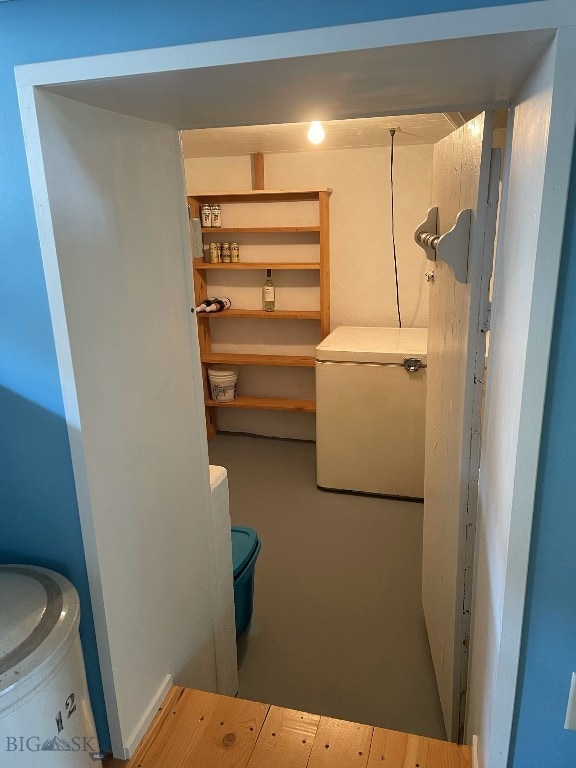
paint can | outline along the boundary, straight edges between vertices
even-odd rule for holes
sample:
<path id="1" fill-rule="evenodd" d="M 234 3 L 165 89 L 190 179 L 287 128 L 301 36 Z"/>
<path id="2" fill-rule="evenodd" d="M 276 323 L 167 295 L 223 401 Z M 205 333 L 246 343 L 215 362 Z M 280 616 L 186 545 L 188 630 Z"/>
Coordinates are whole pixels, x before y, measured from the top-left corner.
<path id="1" fill-rule="evenodd" d="M 224 241 L 221 246 L 221 261 L 224 263 L 231 263 L 231 252 L 230 243 Z"/>
<path id="2" fill-rule="evenodd" d="M 203 204 L 200 209 L 201 219 L 201 227 L 212 227 L 212 219 L 211 206 L 208 204 Z"/>
<path id="3" fill-rule="evenodd" d="M 217 263 L 220 259 L 219 254 L 218 243 L 214 242 L 209 243 L 207 262 L 212 263 Z"/>
<path id="4" fill-rule="evenodd" d="M 226 369 L 210 367 L 208 370 L 208 376 L 211 388 L 212 400 L 216 402 L 230 402 L 236 399 L 237 395 L 237 387 L 238 371 L 233 369 Z"/>
<path id="5" fill-rule="evenodd" d="M 221 228 L 221 211 L 219 203 L 214 203 L 210 205 L 211 215 L 211 226 L 215 228 Z"/>

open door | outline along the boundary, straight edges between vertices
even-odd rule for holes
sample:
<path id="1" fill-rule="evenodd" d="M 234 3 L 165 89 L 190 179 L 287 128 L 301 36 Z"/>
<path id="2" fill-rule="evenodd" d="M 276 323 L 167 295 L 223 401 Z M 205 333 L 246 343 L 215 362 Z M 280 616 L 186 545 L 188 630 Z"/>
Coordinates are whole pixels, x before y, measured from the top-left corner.
<path id="1" fill-rule="evenodd" d="M 498 192 L 499 152 L 492 153 L 493 113 L 483 113 L 435 145 L 432 202 L 438 208 L 436 233 L 442 236 L 452 228 L 460 211 L 470 209 L 470 232 L 460 249 L 460 267 L 455 269 L 440 257 L 441 248 L 434 264 L 430 290 L 428 347 L 423 554 L 423 607 L 448 739 L 462 740 L 467 678 L 472 565 L 473 561 L 480 444 L 480 420 L 485 361 L 490 276 L 492 268 Z"/>

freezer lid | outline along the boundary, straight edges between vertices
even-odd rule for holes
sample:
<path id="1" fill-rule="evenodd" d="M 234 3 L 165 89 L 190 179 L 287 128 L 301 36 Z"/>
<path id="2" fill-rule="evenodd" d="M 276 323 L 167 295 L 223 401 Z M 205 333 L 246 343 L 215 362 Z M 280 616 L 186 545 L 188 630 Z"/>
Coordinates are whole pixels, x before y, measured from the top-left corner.
<path id="1" fill-rule="evenodd" d="M 411 357 L 419 358 L 426 365 L 427 335 L 427 328 L 404 328 L 362 327 L 340 326 L 325 338 L 316 348 L 316 361 L 371 363 L 403 364 L 404 360 Z"/>

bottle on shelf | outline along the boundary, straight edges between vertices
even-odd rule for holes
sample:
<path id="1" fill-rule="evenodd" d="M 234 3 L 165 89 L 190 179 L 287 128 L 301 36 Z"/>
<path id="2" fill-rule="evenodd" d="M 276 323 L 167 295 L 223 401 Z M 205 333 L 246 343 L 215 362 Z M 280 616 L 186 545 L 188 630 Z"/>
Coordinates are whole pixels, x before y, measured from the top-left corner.
<path id="1" fill-rule="evenodd" d="M 274 284 L 272 280 L 271 273 L 271 269 L 267 269 L 267 277 L 263 287 L 263 309 L 266 311 L 275 311 L 275 289 Z"/>
<path id="2" fill-rule="evenodd" d="M 196 313 L 200 314 L 204 313 L 219 312 L 231 308 L 231 300 L 226 297 L 219 298 L 217 297 L 210 297 L 195 308 Z"/>

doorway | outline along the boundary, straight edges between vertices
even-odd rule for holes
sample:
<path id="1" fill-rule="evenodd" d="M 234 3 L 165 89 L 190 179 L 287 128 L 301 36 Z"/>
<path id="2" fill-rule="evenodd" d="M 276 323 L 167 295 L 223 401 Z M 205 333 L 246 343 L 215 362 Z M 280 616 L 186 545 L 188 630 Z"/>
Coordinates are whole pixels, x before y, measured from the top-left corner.
<path id="1" fill-rule="evenodd" d="M 458 134 L 453 133 L 455 127 L 445 115 L 415 115 L 411 116 L 326 123 L 327 145 L 313 150 L 305 141 L 307 125 L 245 127 L 184 132 L 184 141 L 188 190 L 194 200 L 197 192 L 204 190 L 216 200 L 216 189 L 223 193 L 247 189 L 250 185 L 250 156 L 246 154 L 247 141 L 256 150 L 260 142 L 265 143 L 267 152 L 263 160 L 268 189 L 305 189 L 313 187 L 329 187 L 336 202 L 331 217 L 331 245 L 330 252 L 332 292 L 332 328 L 343 325 L 394 327 L 398 320 L 395 311 L 393 262 L 390 241 L 391 222 L 389 218 L 390 192 L 387 182 L 387 175 L 392 165 L 391 137 L 387 128 L 396 126 L 397 139 L 394 168 L 397 206 L 396 213 L 396 241 L 399 257 L 399 283 L 404 329 L 426 322 L 428 292 L 424 275 L 426 271 L 432 276 L 431 270 L 436 266 L 441 282 L 453 280 L 448 273 L 438 271 L 441 265 L 428 262 L 419 247 L 415 244 L 413 235 L 431 204 L 430 192 L 432 156 L 432 142 L 447 134 L 453 134 L 443 150 L 441 157 L 448 153 L 444 167 L 452 169 L 456 160 L 452 146 L 469 158 L 473 148 L 478 153 L 478 141 L 482 134 L 482 122 L 477 123 Z M 431 506 L 433 498 L 437 506 L 436 513 L 430 511 L 426 518 L 439 519 L 435 526 L 442 529 L 441 546 L 436 542 L 425 550 L 427 568 L 425 582 L 427 602 L 427 620 L 439 683 L 442 681 L 443 703 L 448 733 L 453 735 L 451 710 L 457 723 L 459 710 L 464 710 L 463 703 L 453 704 L 450 697 L 453 673 L 440 671 L 443 666 L 450 667 L 450 662 L 441 663 L 437 657 L 451 658 L 451 643 L 455 649 L 453 653 L 455 660 L 459 643 L 454 640 L 455 628 L 454 610 L 450 608 L 451 588 L 457 593 L 461 588 L 451 570 L 455 565 L 447 556 L 448 552 L 454 553 L 458 545 L 446 534 L 448 508 L 452 509 L 450 530 L 458 530 L 459 526 L 452 521 L 460 512 L 460 500 L 453 498 L 452 508 L 447 502 L 447 492 L 442 490 L 447 475 L 453 466 L 461 472 L 461 463 L 452 458 L 437 475 L 435 493 L 431 494 L 425 506 Z M 287 414 L 246 410 L 248 402 L 245 398 L 264 376 L 261 368 L 256 368 L 256 377 L 249 376 L 255 362 L 262 366 L 268 361 L 260 358 L 256 361 L 251 358 L 247 371 L 243 358 L 246 352 L 256 356 L 263 351 L 282 353 L 293 340 L 296 330 L 286 331 L 281 339 L 282 347 L 265 350 L 258 346 L 258 331 L 269 323 L 253 322 L 251 330 L 246 329 L 246 318 L 239 322 L 233 319 L 225 322 L 217 315 L 218 321 L 210 324 L 210 344 L 212 353 L 207 356 L 202 348 L 202 335 L 206 333 L 204 323 L 201 329 L 201 350 L 203 363 L 213 363 L 219 352 L 230 363 L 240 363 L 239 381 L 240 409 L 217 409 L 218 427 L 225 432 L 236 431 L 277 436 L 308 437 L 296 432 L 297 425 L 291 413 L 288 423 L 293 431 L 286 433 L 282 431 L 284 424 L 280 419 Z M 379 479 L 390 462 L 389 455 L 384 459 L 379 450 L 387 451 L 386 443 L 381 444 L 381 435 L 390 433 L 389 424 L 382 421 L 371 434 L 375 410 L 370 408 L 372 415 L 362 427 L 371 437 L 355 445 L 354 449 L 344 448 L 346 431 L 334 431 L 332 443 L 337 447 L 331 457 L 338 469 L 331 469 L 332 483 L 317 479 L 322 486 L 363 489 L 351 483 L 360 465 L 367 476 L 372 455 Z M 237 284 L 233 279 L 239 273 L 224 266 L 216 266 L 216 272 L 204 270 L 200 272 L 209 283 L 208 294 L 221 291 L 232 299 L 232 306 L 248 309 L 258 305 L 258 293 L 248 293 L 254 282 L 252 269 L 249 280 Z M 223 202 L 223 234 L 216 229 L 203 232 L 205 240 L 235 237 L 229 233 L 234 225 L 260 222 L 253 212 L 241 214 L 242 218 L 237 220 L 237 213 L 225 204 L 229 201 L 225 195 Z M 434 328 L 434 351 L 436 370 L 452 327 L 458 325 L 452 301 L 450 307 L 448 324 L 441 318 L 442 329 Z M 474 208 L 476 220 L 481 216 L 480 199 L 477 205 L 468 195 L 458 206 L 440 210 L 445 230 L 451 227 L 459 209 L 467 204 Z M 265 258 L 261 256 L 256 245 L 250 239 L 246 246 L 246 258 L 248 262 L 269 262 L 274 265 L 274 243 L 265 245 Z M 360 411 L 347 411 L 347 398 L 367 397 L 353 387 L 343 392 L 341 407 L 345 410 L 344 425 L 354 412 L 358 417 L 355 430 L 360 429 Z M 282 283 L 280 291 L 285 306 L 295 307 L 305 289 L 299 284 L 295 296 L 290 295 L 290 281 Z M 435 176 L 442 180 L 444 189 L 443 202 L 454 199 L 454 189 L 449 185 L 453 176 L 437 167 Z M 267 700 L 265 688 L 252 684 L 248 689 L 257 692 L 257 698 L 290 705 L 290 699 L 274 699 L 275 687 L 272 683 Z M 452 370 L 451 403 L 445 405 L 445 410 L 458 411 L 454 406 L 461 377 L 460 372 Z M 395 475 L 401 475 L 406 464 L 416 467 L 418 458 L 407 449 L 403 463 L 399 460 Z M 250 518 L 250 511 L 234 498 L 235 472 L 232 453 L 229 468 L 232 472 L 232 508 L 236 511 L 240 506 Z M 410 677 L 406 676 L 406 691 L 395 690 L 383 681 L 382 687 L 399 700 L 402 692 L 405 696 L 410 686 Z M 449 440 L 444 433 L 443 442 L 450 445 L 453 453 L 459 443 L 456 426 Z M 392 649 L 388 655 L 383 657 L 379 668 L 377 662 L 373 666 L 375 679 L 391 656 L 397 655 Z M 469 286 L 460 286 L 458 306 L 466 304 Z M 486 241 L 487 263 L 492 264 L 493 235 Z M 351 580 L 359 586 L 364 582 L 361 569 L 350 574 Z M 457 685 L 459 691 L 458 702 L 462 701 L 461 690 L 465 685 L 464 679 L 459 672 Z M 411 444 L 406 431 L 398 441 L 398 447 Z M 310 362 L 314 357 L 314 345 L 310 348 L 298 349 L 298 353 L 311 355 Z M 435 436 L 442 433 L 442 423 L 431 422 Z M 437 396 L 432 395 L 432 405 L 441 400 L 442 387 L 437 387 Z M 282 576 L 267 569 L 267 578 L 276 581 Z M 308 418 L 312 422 L 311 439 L 315 437 L 311 415 L 297 414 L 300 419 Z M 259 473 L 255 473 L 253 482 L 256 488 L 262 481 Z M 266 504 L 257 496 L 253 500 L 254 508 Z M 455 368 L 455 351 L 453 348 L 449 362 L 451 368 Z M 287 245 L 282 243 L 282 260 L 287 261 Z M 299 700 L 297 708 L 311 709 L 306 701 Z M 347 719 L 359 720 L 352 706 Z M 399 730 L 413 730 L 405 721 L 402 726 L 394 725 Z M 472 478 L 477 482 L 478 465 L 472 468 Z M 467 363 L 459 358 L 457 367 L 464 370 Z M 432 538 L 430 521 L 425 531 L 428 539 Z M 457 177 L 461 186 L 466 186 L 462 180 L 464 173 L 463 169 Z M 423 488 L 406 495 L 423 496 Z M 442 581 L 443 587 L 431 587 L 428 583 Z M 236 512 L 235 524 L 242 524 L 242 516 Z M 294 371 L 290 367 L 283 375 L 284 381 Z M 259 642 L 260 653 L 266 648 L 263 637 Z M 235 329 L 231 344 L 226 331 L 230 330 Z M 484 380 L 485 363 L 480 368 L 479 377 Z M 317 440 L 323 439 L 326 446 L 326 436 L 319 431 Z M 332 678 L 337 679 L 339 675 L 338 669 L 333 669 Z M 261 522 L 265 531 L 268 520 L 266 515 Z M 452 484 L 459 494 L 460 485 L 456 480 Z M 281 541 L 276 540 L 272 529 L 271 535 L 281 550 Z M 436 305 L 436 314 L 447 311 Z M 287 664 L 287 653 L 278 663 Z M 386 392 L 372 395 L 386 399 Z M 465 565 L 458 579 L 463 582 Z M 437 343 L 440 337 L 445 338 L 442 347 Z M 262 389 L 256 393 L 262 397 L 267 393 Z M 294 134 L 302 136 L 300 143 L 294 138 Z M 468 520 L 473 519 L 474 512 L 470 509 Z M 268 555 L 266 547 L 262 558 L 266 561 Z M 404 377 L 409 375 L 401 369 L 399 376 Z M 372 147 L 367 136 L 372 131 Z M 438 190 L 433 202 L 439 203 Z M 290 466 L 286 464 L 285 473 L 289 474 Z M 362 180 L 360 185 L 354 183 L 358 177 Z M 455 293 L 455 286 L 451 284 L 450 292 Z M 325 471 L 327 461 L 322 453 Z M 318 402 L 319 412 L 324 403 Z M 447 296 L 445 287 L 441 296 Z M 246 672 L 240 678 L 246 681 Z M 441 603 L 443 613 L 437 608 Z M 408 384 L 402 379 L 402 387 Z M 242 486 L 246 494 L 246 482 Z M 400 452 L 396 447 L 394 456 Z M 438 555 L 444 546 L 443 555 Z M 354 657 L 353 651 L 347 655 Z M 453 731 L 458 731 L 458 723 Z M 298 561 L 298 552 L 294 556 Z M 476 318 L 473 322 L 476 329 Z"/>
<path id="2" fill-rule="evenodd" d="M 99 236 L 110 237 L 110 215 L 124 217 L 122 221 L 134 228 L 143 227 L 143 209 L 140 204 L 139 216 L 127 210 L 128 203 L 125 199 L 117 209 L 109 209 L 106 204 L 106 191 L 89 185 L 90 201 L 99 200 L 103 204 L 95 211 L 93 205 L 81 206 L 82 218 L 70 219 L 69 210 L 59 209 L 51 195 L 58 193 L 55 184 L 62 184 L 62 173 L 73 171 L 77 174 L 75 191 L 87 187 L 82 163 L 59 165 L 63 150 L 70 148 L 70 135 L 79 142 L 83 139 L 75 129 L 80 113 L 95 118 L 107 110 L 106 118 L 124 110 L 129 103 L 133 114 L 128 116 L 120 115 L 117 120 L 125 129 L 127 136 L 145 116 L 147 121 L 157 119 L 164 120 L 174 126 L 183 127 L 181 110 L 177 105 L 183 103 L 191 87 L 198 87 L 198 73 L 204 73 L 212 79 L 212 83 L 223 77 L 228 79 L 222 86 L 221 94 L 229 93 L 230 88 L 239 87 L 234 76 L 251 83 L 263 76 L 263 66 L 254 63 L 254 42 L 247 45 L 241 41 L 235 50 L 237 56 L 245 55 L 245 60 L 252 62 L 227 69 L 223 67 L 212 72 L 210 67 L 178 71 L 174 76 L 170 90 L 172 97 L 180 87 L 181 99 L 170 107 L 165 104 L 166 78 L 159 71 L 169 72 L 175 64 L 156 61 L 155 68 L 147 64 L 142 75 L 120 76 L 127 73 L 125 69 L 115 77 L 97 67 L 88 76 L 80 64 L 80 70 L 74 72 L 74 64 L 45 72 L 40 64 L 27 70 L 19 75 L 19 87 L 23 108 L 25 128 L 29 144 L 29 161 L 31 165 L 41 237 L 63 384 L 80 502 L 83 531 L 97 619 L 97 631 L 108 710 L 116 752 L 119 756 L 126 755 L 138 738 L 154 710 L 155 696 L 159 695 L 164 684 L 157 677 L 142 679 L 142 689 L 137 692 L 139 701 L 132 700 L 126 710 L 121 683 L 121 671 L 116 665 L 125 641 L 116 631 L 127 595 L 118 595 L 117 583 L 111 563 L 114 558 L 122 562 L 122 555 L 126 553 L 126 539 L 121 531 L 141 527 L 141 520 L 129 497 L 125 499 L 126 514 L 119 518 L 112 499 L 94 496 L 94 488 L 90 474 L 90 460 L 108 449 L 100 424 L 95 423 L 90 427 L 86 409 L 94 408 L 94 392 L 91 386 L 90 367 L 94 357 L 85 354 L 84 339 L 77 335 L 73 327 L 76 322 L 82 330 L 89 330 L 89 322 L 101 317 L 101 306 L 93 306 L 94 315 L 89 319 L 88 306 L 83 301 L 88 290 L 94 291 L 94 281 L 85 282 L 81 273 L 70 276 L 59 258 L 62 253 L 64 235 L 69 238 L 70 257 L 86 244 L 82 237 L 87 221 L 91 224 L 91 236 L 95 236 L 100 226 Z M 323 38 L 322 47 L 333 45 L 337 52 L 329 55 L 291 60 L 276 59 L 272 65 L 267 61 L 264 68 L 269 76 L 266 81 L 270 89 L 268 102 L 264 97 L 259 109 L 278 107 L 278 117 L 285 120 L 296 107 L 284 98 L 286 77 L 290 75 L 300 79 L 310 74 L 310 67 L 319 64 L 318 72 L 329 73 L 332 84 L 345 81 L 344 72 L 351 66 L 372 80 L 389 66 L 393 72 L 413 73 L 414 56 L 431 73 L 422 79 L 422 87 L 427 93 L 420 95 L 424 102 L 423 107 L 438 109 L 469 102 L 471 92 L 476 94 L 475 103 L 494 104 L 485 82 L 471 85 L 469 71 L 461 84 L 461 92 L 457 95 L 453 92 L 448 96 L 443 88 L 452 79 L 453 84 L 463 52 L 457 40 L 442 41 L 443 58 L 439 57 L 433 49 L 439 42 L 430 42 L 431 49 L 424 50 L 417 45 L 415 50 L 409 45 L 392 50 L 382 38 L 381 48 L 363 49 L 366 43 L 360 43 L 357 50 L 350 53 L 350 39 L 349 30 L 337 30 L 334 35 L 344 34 L 337 42 L 328 35 Z M 567 90 L 558 97 L 560 84 L 555 76 L 556 50 L 551 49 L 540 73 L 559 99 L 554 111 L 548 110 L 551 134 L 558 129 L 558 142 L 550 142 L 550 158 L 544 153 L 544 162 L 541 172 L 549 171 L 554 155 L 559 157 L 554 168 L 557 173 L 553 181 L 558 182 L 558 174 L 565 183 L 553 185 L 555 190 L 560 189 L 560 201 L 556 192 L 537 201 L 537 210 L 546 218 L 553 243 L 552 249 L 548 238 L 546 250 L 547 266 L 550 267 L 550 253 L 555 254 L 556 264 L 560 251 L 560 243 L 568 169 L 565 163 L 570 151 L 569 143 L 564 133 L 557 128 L 562 119 L 568 118 L 573 125 L 572 97 Z M 508 83 L 503 102 L 521 93 L 521 84 L 537 62 L 550 40 L 550 31 L 511 33 L 514 42 L 521 42 L 512 55 L 516 79 Z M 208 481 L 203 466 L 208 460 L 197 445 L 190 444 L 187 449 L 189 458 L 198 460 L 192 473 L 194 482 L 186 488 L 183 504 L 194 511 L 198 521 L 199 540 L 208 544 L 205 531 L 210 522 L 206 519 Z M 498 67 L 505 68 L 503 57 L 509 60 L 511 39 L 505 40 L 506 35 L 496 35 L 486 39 L 472 38 L 466 41 L 467 52 L 472 56 L 471 43 L 479 44 L 485 59 L 487 41 L 494 56 L 486 57 L 490 67 L 482 73 L 489 80 L 492 70 L 493 81 L 497 80 Z M 157 168 L 158 178 L 167 179 L 162 169 L 170 166 L 174 170 L 175 129 L 165 128 L 148 137 L 148 146 L 156 152 L 160 146 L 170 145 L 169 158 Z M 148 85 L 144 104 L 136 98 L 127 100 L 126 95 L 136 84 L 133 78 L 144 77 Z M 198 109 L 192 111 L 198 121 L 207 120 L 209 125 L 217 124 L 213 110 L 227 103 L 225 98 L 213 103 L 198 116 Z M 540 290 L 548 291 L 551 278 L 553 296 L 556 271 L 552 268 L 547 270 L 546 281 L 535 283 L 531 299 L 537 303 Z M 390 111 L 403 111 L 404 105 L 397 106 L 399 97 L 396 85 L 403 80 L 400 76 L 386 101 L 382 101 L 382 88 L 377 92 L 377 102 L 395 105 Z M 546 316 L 541 316 L 540 330 L 549 341 L 553 303 L 548 300 Z M 511 723 L 513 692 L 510 685 L 503 688 L 504 708 L 508 713 L 504 719 Z M 189 424 L 200 430 L 202 403 L 195 403 L 189 414 Z M 181 236 L 181 245 L 173 244 L 171 248 L 182 250 L 182 244 L 185 240 L 185 211 L 183 206 L 176 226 Z M 183 664 L 168 655 L 158 661 L 168 673 Z M 528 420 L 532 437 L 539 435 L 540 421 L 538 416 L 534 420 L 534 408 L 530 408 L 532 415 Z M 202 565 L 206 574 L 211 573 L 207 545 L 196 561 Z M 192 357 L 187 364 L 189 369 L 185 379 L 193 381 L 197 373 L 198 360 Z M 113 280 L 98 285 L 107 289 L 106 297 L 111 301 L 119 284 Z M 490 707 L 487 701 L 475 720 L 482 727 L 486 724 L 482 717 L 491 719 Z M 543 399 L 545 372 L 539 377 L 530 377 L 532 384 L 540 388 L 540 403 Z M 543 256 L 544 244 L 536 237 L 536 247 L 532 247 L 534 262 Z M 509 147 L 508 173 L 516 168 L 515 162 L 522 162 Z M 53 161 L 53 178 L 48 180 L 44 166 L 50 154 Z M 97 152 L 98 136 L 91 130 L 91 151 L 93 158 Z M 343 113 L 344 107 L 336 105 L 341 96 L 332 86 L 331 93 L 335 97 L 335 113 Z M 535 367 L 542 359 L 523 358 L 520 362 L 522 372 L 528 362 Z M 518 330 L 529 337 L 535 330 L 532 320 L 530 327 Z M 57 225 L 63 222 L 82 225 L 59 230 Z M 151 205 L 146 214 L 154 219 L 158 214 Z M 144 272 L 134 263 L 130 276 Z M 142 180 L 138 167 L 140 163 L 135 161 L 133 173 Z M 198 595 L 199 601 L 208 612 L 207 599 Z M 374 92 L 367 90 L 362 97 L 369 102 Z M 486 731 L 488 742 L 496 737 L 487 726 Z M 132 300 L 137 303 L 148 297 L 141 293 Z M 177 326 L 182 328 L 183 318 L 172 317 Z M 249 118 L 265 122 L 261 112 Z M 143 179 L 146 184 L 154 183 L 149 172 Z M 70 291 L 76 298 L 75 306 L 69 305 Z M 114 552 L 110 542 L 120 543 L 120 550 Z M 184 525 L 183 517 L 176 515 L 175 524 Z M 507 382 L 501 381 L 502 389 L 497 395 L 501 399 Z M 513 509 L 516 502 L 514 495 L 507 505 Z M 144 583 L 151 577 L 143 571 L 141 575 Z M 152 702 L 143 711 L 141 701 Z M 365 115 L 371 110 L 364 104 L 362 111 Z M 115 364 L 121 369 L 124 361 L 118 359 Z M 129 289 L 131 284 L 125 275 L 125 287 Z M 114 592 L 123 599 L 123 603 L 117 602 Z M 38 113 L 40 121 L 40 131 L 35 121 Z M 511 401 L 517 402 L 516 387 Z M 206 645 L 200 639 L 199 652 Z M 510 211 L 513 198 L 511 194 L 508 201 Z M 182 650 L 172 650 L 177 658 Z M 72 210 L 79 214 L 81 209 L 73 206 Z M 158 253 L 152 252 L 147 256 L 156 258 Z M 153 364 L 153 360 L 147 360 L 147 369 Z M 526 566 L 527 550 L 521 568 Z M 134 424 L 138 421 L 137 414 L 133 412 Z M 144 194 L 139 200 L 141 204 L 147 198 Z M 131 553 L 135 557 L 139 549 L 135 548 Z M 537 439 L 531 441 L 534 447 L 539 443 Z M 146 669 L 150 666 L 148 657 L 145 661 Z M 88 120 L 83 129 L 91 128 Z M 129 402 L 129 393 L 125 391 L 126 401 Z M 520 123 L 516 128 L 521 132 L 523 127 Z M 283 94 L 283 98 L 278 102 L 278 94 Z M 448 98 L 456 99 L 450 105 Z M 519 523 L 527 524 L 525 517 Z M 109 78 L 105 84 L 101 77 Z M 503 277 L 513 278 L 504 272 Z M 129 426 L 124 419 L 124 429 Z M 185 335 L 180 334 L 181 344 Z M 103 266 L 102 276 L 107 274 Z M 523 386 L 530 384 L 527 378 Z M 56 146 L 59 153 L 53 154 Z M 126 292 L 121 297 L 125 302 Z M 102 216 L 99 221 L 96 212 Z M 65 159 L 75 159 L 69 155 Z M 470 34 L 463 30 L 462 35 Z"/>
<path id="3" fill-rule="evenodd" d="M 326 140 L 316 148 L 307 140 L 308 124 L 229 127 L 182 132 L 188 199 L 195 216 L 198 203 L 211 199 L 221 204 L 221 228 L 204 227 L 192 252 L 204 254 L 205 261 L 194 262 L 195 304 L 212 295 L 229 298 L 238 315 L 227 312 L 198 318 L 201 359 L 205 368 L 237 366 L 238 398 L 228 407 L 207 407 L 210 461 L 227 468 L 232 524 L 253 527 L 263 543 L 256 570 L 255 614 L 250 631 L 239 640 L 239 696 L 371 724 L 387 723 L 396 730 L 446 738 L 420 602 L 422 504 L 320 492 L 315 483 L 331 486 L 316 474 L 316 424 L 325 398 L 315 387 L 316 346 L 337 326 L 396 326 L 398 321 L 394 287 L 390 170 L 395 176 L 394 230 L 398 256 L 400 305 L 405 333 L 425 334 L 427 311 L 426 258 L 413 236 L 431 204 L 432 144 L 453 130 L 457 116 L 412 115 L 324 122 Z M 342 433 L 324 442 L 338 446 L 338 469 L 329 471 L 343 483 L 342 468 L 365 467 L 372 455 L 379 483 L 386 466 L 389 478 L 403 476 L 403 496 L 423 496 L 424 388 L 419 387 L 415 404 L 421 442 L 398 427 L 393 449 L 382 458 L 378 441 L 391 427 L 382 420 L 374 436 L 364 437 L 358 456 L 349 448 L 344 458 Z M 370 378 L 361 389 L 353 385 L 342 394 L 345 425 L 356 420 L 356 434 L 378 422 L 373 408 L 388 398 Z M 209 242 L 239 240 L 240 263 L 209 263 Z M 249 316 L 259 310 L 265 267 L 272 267 L 277 302 L 273 315 Z M 329 239 L 322 234 L 317 200 L 294 200 L 297 190 L 328 190 Z M 330 302 L 322 296 L 322 259 L 330 273 Z M 404 387 L 412 376 L 400 365 L 396 371 Z M 229 432 L 272 437 L 252 440 Z M 316 407 L 316 414 L 296 409 L 303 405 Z M 254 179 L 256 160 L 261 164 L 261 178 Z M 294 313 L 292 319 L 277 318 L 280 312 Z M 255 182 L 263 194 L 247 192 Z M 378 367 L 385 380 L 391 369 Z M 358 370 L 375 372 L 373 366 L 363 365 Z M 332 486 L 363 490 L 353 484 Z M 391 127 L 395 130 L 393 163 Z M 334 463 L 323 455 L 324 467 Z"/>

